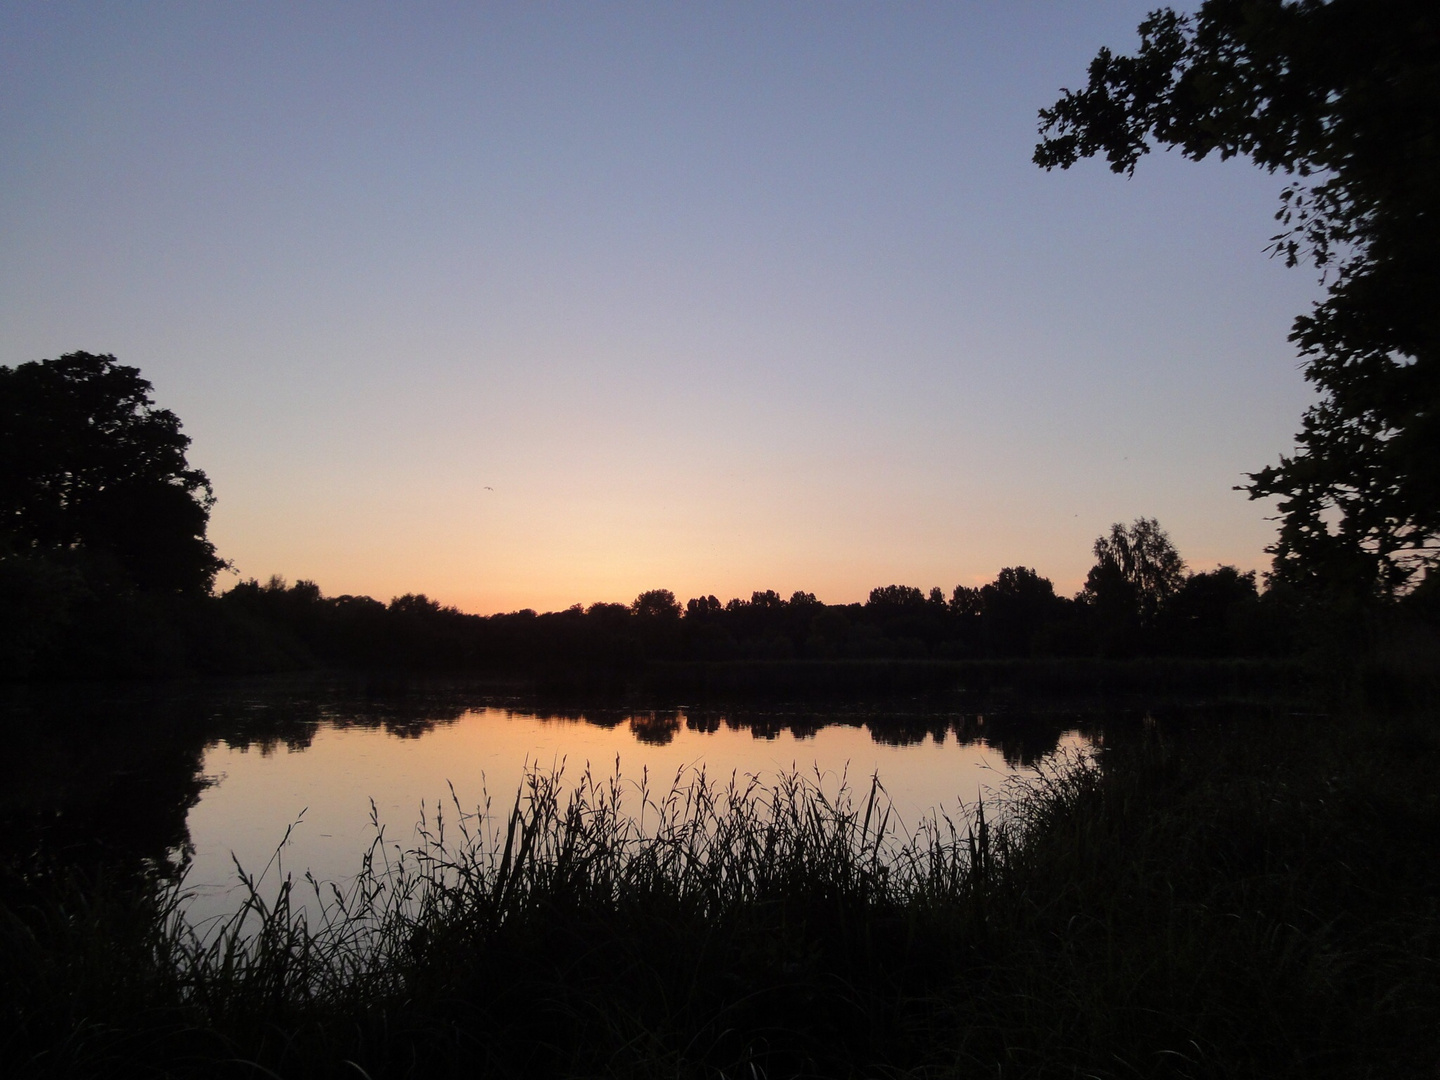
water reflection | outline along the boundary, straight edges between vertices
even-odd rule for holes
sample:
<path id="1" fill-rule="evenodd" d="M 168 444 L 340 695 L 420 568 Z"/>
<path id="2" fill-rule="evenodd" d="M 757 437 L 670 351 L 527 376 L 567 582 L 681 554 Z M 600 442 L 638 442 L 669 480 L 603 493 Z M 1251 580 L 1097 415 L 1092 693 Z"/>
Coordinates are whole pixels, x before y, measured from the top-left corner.
<path id="1" fill-rule="evenodd" d="M 0 703 L 0 724 L 9 752 L 0 755 L 0 859 L 18 866 L 42 860 L 107 866 L 123 873 L 172 873 L 188 865 L 196 880 L 215 885 L 233 874 L 231 851 L 252 867 L 263 863 L 290 823 L 305 812 L 289 865 L 338 875 L 350 871 L 365 845 L 370 797 L 389 826 L 402 835 L 415 823 L 421 804 L 443 798 L 448 782 L 472 808 L 488 795 L 508 802 L 526 765 L 612 768 L 617 759 L 627 778 L 646 772 L 664 782 L 687 767 L 705 766 L 712 776 L 799 768 L 863 781 L 875 770 L 910 817 L 940 803 L 969 800 L 1013 770 L 1034 766 L 1066 742 L 1079 746 L 1093 740 L 1095 723 L 1064 714 L 959 712 L 874 706 L 820 709 L 679 707 L 666 709 L 554 708 L 448 684 L 264 680 L 215 685 L 14 691 Z"/>
<path id="2" fill-rule="evenodd" d="M 125 696 L 105 703 L 83 695 L 52 693 L 43 696 L 15 695 L 5 702 L 0 724 L 5 750 L 0 756 L 0 860 L 20 866 L 57 863 L 85 867 L 104 865 L 130 874 L 172 868 L 190 852 L 186 818 L 207 784 L 202 766 L 207 740 L 200 714 L 179 702 L 139 701 Z"/>
<path id="3" fill-rule="evenodd" d="M 877 744 L 896 747 L 918 746 L 928 741 L 942 747 L 950 737 L 961 745 L 980 744 L 1001 754 L 1005 764 L 1012 768 L 1031 767 L 1055 752 L 1064 731 L 1096 726 L 1071 714 L 1012 711 L 1001 714 L 897 711 L 892 709 L 863 712 L 809 709 L 800 711 L 689 708 L 664 710 L 582 709 L 567 710 L 510 708 L 506 715 L 530 717 L 540 721 L 564 720 L 611 729 L 626 725 L 630 734 L 642 745 L 663 746 L 670 744 L 682 730 L 709 735 L 723 730 L 747 732 L 757 739 L 771 741 L 788 734 L 799 740 L 811 738 L 827 726 L 863 727 Z"/>

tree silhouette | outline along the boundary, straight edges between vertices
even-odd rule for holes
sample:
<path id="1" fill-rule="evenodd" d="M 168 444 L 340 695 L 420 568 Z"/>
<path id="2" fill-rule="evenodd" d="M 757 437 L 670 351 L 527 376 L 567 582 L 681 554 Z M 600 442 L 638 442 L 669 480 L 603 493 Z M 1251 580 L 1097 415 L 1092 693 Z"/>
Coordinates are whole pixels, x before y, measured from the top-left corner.
<path id="1" fill-rule="evenodd" d="M 1242 572 L 1233 566 L 1219 566 L 1215 570 L 1191 574 L 1168 601 L 1161 617 L 1160 632 L 1169 651 L 1192 655 L 1219 656 L 1233 651 L 1237 644 L 1235 640 L 1244 616 L 1253 616 L 1259 600 L 1255 571 Z"/>
<path id="2" fill-rule="evenodd" d="M 1056 617 L 1065 603 L 1054 591 L 1053 583 L 1030 568 L 1020 566 L 1003 568 L 993 583 L 982 586 L 979 592 L 986 637 L 992 651 L 1005 655 L 1028 655 L 1032 650 L 1036 636 L 1047 621 Z"/>
<path id="3" fill-rule="evenodd" d="M 1129 528 L 1120 523 L 1113 524 L 1109 535 L 1097 538 L 1093 550 L 1097 561 L 1087 577 L 1086 593 L 1103 605 L 1123 604 L 1128 607 L 1142 627 L 1151 627 L 1161 607 L 1185 584 L 1185 564 L 1168 536 L 1155 519 L 1138 518 Z"/>
<path id="4" fill-rule="evenodd" d="M 631 610 L 637 615 L 644 618 L 679 618 L 682 610 L 672 591 L 667 589 L 657 589 L 641 592 L 632 603 Z"/>
<path id="5" fill-rule="evenodd" d="M 10 555 L 83 561 L 92 574 L 156 592 L 209 593 L 216 573 L 226 565 L 205 536 L 214 496 L 205 473 L 189 467 L 185 454 L 190 442 L 173 412 L 153 407 L 150 385 L 135 368 L 118 364 L 114 356 L 75 352 L 53 359 L 0 368 L 0 542 Z"/>
<path id="6" fill-rule="evenodd" d="M 984 609 L 980 589 L 956 584 L 948 605 L 950 612 L 954 615 L 967 618 L 979 617 Z"/>
<path id="7" fill-rule="evenodd" d="M 925 602 L 925 594 L 918 588 L 909 586 L 890 585 L 872 589 L 868 597 L 867 606 L 878 608 L 901 609 L 922 607 Z"/>
<path id="8" fill-rule="evenodd" d="M 753 591 L 749 604 L 752 609 L 767 612 L 781 611 L 785 606 L 785 601 L 776 590 Z"/>
<path id="9" fill-rule="evenodd" d="M 687 618 L 698 619 L 715 615 L 725 609 L 717 597 L 712 594 L 702 597 L 689 599 L 686 604 L 685 613 Z"/>
<path id="10" fill-rule="evenodd" d="M 1250 497 L 1278 497 L 1282 528 L 1272 551 L 1276 581 L 1350 595 L 1394 595 L 1440 560 L 1440 266 L 1434 256 L 1440 245 L 1440 22 L 1431 0 L 1207 0 L 1193 16 L 1157 10 L 1140 27 L 1141 47 L 1135 56 L 1117 56 L 1104 48 L 1090 65 L 1088 85 L 1041 111 L 1041 139 L 1033 160 L 1047 170 L 1102 153 L 1115 172 L 1130 173 L 1152 144 L 1178 148 L 1189 158 L 1245 156 L 1264 168 L 1294 178 L 1282 193 L 1272 250 L 1292 264 L 1307 258 L 1326 271 L 1327 297 L 1295 321 L 1292 334 L 1321 400 L 1306 412 L 1295 455 L 1250 475 Z"/>

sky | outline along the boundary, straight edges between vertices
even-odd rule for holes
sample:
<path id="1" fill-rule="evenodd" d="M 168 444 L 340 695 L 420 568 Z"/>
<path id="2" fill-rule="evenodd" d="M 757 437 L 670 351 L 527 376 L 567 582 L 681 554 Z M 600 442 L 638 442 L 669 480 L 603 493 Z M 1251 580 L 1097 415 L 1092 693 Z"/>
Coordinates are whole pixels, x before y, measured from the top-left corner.
<path id="1" fill-rule="evenodd" d="M 1049 174 L 1031 164 L 1039 109 L 1080 83 L 1100 46 L 1131 52 L 1151 0 L 716 3 L 0 2 L 0 365 L 82 351 L 112 353 L 153 382 L 156 402 L 178 414 L 217 496 L 209 536 L 234 567 L 217 585 L 273 575 L 316 581 L 327 595 L 423 593 L 467 611 L 552 610 L 669 587 L 680 597 L 805 590 L 830 603 L 863 601 L 872 587 L 981 585 L 1006 566 L 1032 566 L 1068 595 L 1082 586 L 1095 538 L 1118 521 L 1157 517 L 1193 570 L 1267 567 L 1275 508 L 1232 489 L 1288 451 L 1311 395 L 1287 332 L 1321 290 L 1313 274 L 1265 256 L 1283 180 L 1246 164 L 1151 154 L 1129 180 L 1093 161 Z"/>

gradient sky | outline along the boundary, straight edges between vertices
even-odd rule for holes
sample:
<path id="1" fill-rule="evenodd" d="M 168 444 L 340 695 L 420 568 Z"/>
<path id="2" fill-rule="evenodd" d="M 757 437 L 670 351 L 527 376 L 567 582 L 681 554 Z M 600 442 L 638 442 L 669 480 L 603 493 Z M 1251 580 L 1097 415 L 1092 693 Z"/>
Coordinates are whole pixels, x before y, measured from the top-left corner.
<path id="1" fill-rule="evenodd" d="M 1094 538 L 1114 521 L 1157 516 L 1193 568 L 1266 566 L 1274 509 L 1231 488 L 1290 448 L 1310 393 L 1286 333 L 1319 289 L 1312 273 L 1264 257 L 1282 180 L 1245 165 L 1153 154 L 1128 181 L 1095 162 L 1048 175 L 1030 164 L 1038 110 L 1078 83 L 1100 45 L 1130 51 L 1150 0 L 910 3 L 56 3 L 0 4 L 0 365 L 88 349 L 139 367 L 193 439 L 189 460 L 209 473 L 218 497 L 209 535 L 242 576 L 313 578 L 327 594 L 422 592 L 477 613 L 629 599 L 646 587 L 722 597 L 804 588 L 828 602 L 861 601 L 876 584 L 978 585 L 1007 565 L 1032 565 L 1068 594 L 1082 584 Z"/>

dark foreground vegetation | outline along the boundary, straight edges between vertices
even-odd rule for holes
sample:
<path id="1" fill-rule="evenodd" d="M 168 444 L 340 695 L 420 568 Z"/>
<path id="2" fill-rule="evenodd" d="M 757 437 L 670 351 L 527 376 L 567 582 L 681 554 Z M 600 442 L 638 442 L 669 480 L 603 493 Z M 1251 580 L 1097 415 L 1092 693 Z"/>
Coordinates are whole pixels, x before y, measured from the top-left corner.
<path id="1" fill-rule="evenodd" d="M 27 857 L 0 867 L 0 1056 L 12 1076 L 519 1076 L 1434 1077 L 1440 1070 L 1440 812 L 1433 635 L 1440 603 L 1440 335 L 1435 318 L 1437 25 L 1432 4 L 1409 0 L 1205 0 L 1192 15 L 1155 11 L 1134 56 L 1097 55 L 1085 86 L 1044 111 L 1037 164 L 1065 168 L 1096 154 L 1126 173 L 1153 147 L 1247 159 L 1286 176 L 1274 253 L 1326 269 L 1326 294 L 1292 332 L 1319 400 L 1303 417 L 1297 452 L 1249 476 L 1251 497 L 1276 499 L 1281 522 L 1266 590 L 1231 567 L 1190 575 L 1154 520 L 1111 529 L 1081 595 L 1061 598 L 1035 570 L 1011 566 L 981 589 L 876 588 L 865 605 L 826 606 L 807 593 L 679 603 L 665 590 L 564 612 L 469 616 L 422 597 L 324 597 L 314 583 L 252 582 L 212 596 L 223 562 L 205 536 L 212 496 L 173 414 L 154 408 L 138 371 L 86 352 L 0 371 L 0 676 L 11 680 L 275 670 L 320 665 L 516 674 L 556 690 L 888 689 L 906 693 L 967 680 L 1156 684 L 1287 678 L 1285 663 L 1373 703 L 1339 715 L 1278 713 L 1266 722 L 1110 729 L 1099 763 L 1063 763 L 973 819 L 894 836 L 877 791 L 850 804 L 792 780 L 773 790 L 694 787 L 658 799 L 641 834 L 631 831 L 605 784 L 585 784 L 574 802 L 539 777 L 509 815 L 430 822 L 430 842 L 406 854 L 377 843 L 356 886 L 305 921 L 296 881 L 274 899 L 263 881 L 233 923 L 193 930 L 178 919 L 184 884 Z"/>
<path id="2" fill-rule="evenodd" d="M 306 922 L 299 915 L 307 881 L 279 893 L 259 882 L 251 905 L 226 926 L 190 930 L 177 917 L 183 886 L 111 879 L 33 865 L 7 867 L 0 918 L 0 1052 L 13 1076 L 1093 1076 L 1431 1076 L 1440 1062 L 1440 863 L 1434 858 L 1440 806 L 1433 778 L 1440 761 L 1433 718 L 1385 721 L 1278 713 L 1266 721 L 1138 726 L 1109 733 L 1098 765 L 1072 760 L 1012 790 L 1008 802 L 899 837 L 886 818 L 883 792 L 858 788 L 852 802 L 793 779 L 769 790 L 697 784 L 652 796 L 642 832 L 631 828 L 612 785 L 588 781 L 569 799 L 546 777 L 488 818 L 451 812 L 428 823 L 428 842 L 407 853 L 377 842 L 358 883 Z"/>

